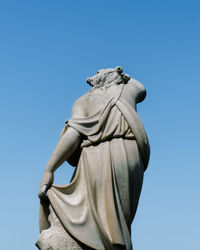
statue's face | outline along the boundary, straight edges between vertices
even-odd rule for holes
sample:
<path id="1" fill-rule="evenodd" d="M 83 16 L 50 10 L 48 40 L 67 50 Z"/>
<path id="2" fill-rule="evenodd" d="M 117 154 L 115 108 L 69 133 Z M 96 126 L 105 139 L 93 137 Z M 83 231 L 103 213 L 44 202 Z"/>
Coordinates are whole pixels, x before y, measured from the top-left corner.
<path id="1" fill-rule="evenodd" d="M 92 86 L 102 86 L 108 81 L 112 81 L 118 78 L 121 72 L 122 72 L 122 68 L 118 66 L 119 67 L 114 68 L 102 69 L 98 71 L 97 72 L 94 76 L 87 78 L 87 83 Z"/>

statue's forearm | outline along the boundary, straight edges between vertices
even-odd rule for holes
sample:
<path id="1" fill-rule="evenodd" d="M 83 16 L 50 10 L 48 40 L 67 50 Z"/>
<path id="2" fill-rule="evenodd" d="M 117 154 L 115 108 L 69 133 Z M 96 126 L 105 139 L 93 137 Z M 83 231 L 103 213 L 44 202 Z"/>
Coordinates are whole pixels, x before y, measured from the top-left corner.
<path id="1" fill-rule="evenodd" d="M 46 173 L 54 173 L 54 172 L 63 162 L 67 160 L 76 149 L 79 145 L 81 141 L 81 137 L 79 133 L 75 130 L 74 129 L 69 127 L 65 133 L 61 138 L 58 143 L 49 161 L 48 162 L 44 171 L 44 173 L 41 184 L 47 184 L 44 182 L 47 182 L 45 177 Z"/>

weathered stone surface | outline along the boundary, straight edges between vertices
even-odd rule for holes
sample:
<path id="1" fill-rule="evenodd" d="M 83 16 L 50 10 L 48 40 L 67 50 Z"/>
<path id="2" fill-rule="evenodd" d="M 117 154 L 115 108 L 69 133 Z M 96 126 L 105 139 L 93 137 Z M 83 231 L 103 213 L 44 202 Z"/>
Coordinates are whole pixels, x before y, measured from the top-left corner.
<path id="1" fill-rule="evenodd" d="M 41 234 L 36 245 L 42 250 L 53 249 L 53 250 L 82 249 L 92 248 L 101 250 L 132 249 L 130 228 L 136 212 L 143 181 L 143 174 L 147 167 L 150 153 L 150 148 L 145 130 L 136 112 L 136 105 L 145 99 L 146 91 L 143 85 L 123 72 L 121 67 L 102 69 L 95 75 L 86 80 L 93 87 L 88 93 L 77 100 L 73 107 L 71 119 L 67 121 L 57 145 L 44 171 L 38 196 L 43 200 L 47 195 L 50 203 L 48 208 L 41 205 L 40 227 Z M 65 160 L 77 168 L 70 184 L 59 186 L 53 185 L 53 173 Z"/>
<path id="2" fill-rule="evenodd" d="M 83 249 L 78 245 L 78 243 L 73 240 L 66 231 L 58 227 L 53 226 L 46 230 L 43 230 L 36 244 L 39 249 L 46 250 L 79 250 Z"/>
<path id="3" fill-rule="evenodd" d="M 83 249 L 79 244 L 79 243 L 74 240 L 67 232 L 63 227 L 56 216 L 53 210 L 50 205 L 50 214 L 48 219 L 51 224 L 50 228 L 47 229 L 42 231 L 36 243 L 36 245 L 39 249 L 44 250 L 79 250 Z"/>

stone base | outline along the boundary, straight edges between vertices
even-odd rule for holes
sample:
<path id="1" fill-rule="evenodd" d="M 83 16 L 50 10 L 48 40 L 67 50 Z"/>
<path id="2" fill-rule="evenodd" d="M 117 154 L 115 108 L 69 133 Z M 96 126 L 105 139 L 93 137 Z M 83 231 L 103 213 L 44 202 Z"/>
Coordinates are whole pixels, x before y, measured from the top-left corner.
<path id="1" fill-rule="evenodd" d="M 46 230 L 44 230 L 42 231 L 36 243 L 36 246 L 41 250 L 82 250 L 83 248 L 75 241 L 74 240 L 64 229 L 53 226 Z"/>
<path id="2" fill-rule="evenodd" d="M 72 238 L 66 230 L 65 230 L 55 214 L 51 206 L 49 207 L 50 211 L 50 214 L 48 218 L 49 221 L 51 226 L 47 229 L 42 231 L 35 245 L 36 245 L 38 249 L 43 250 L 92 250 L 91 248 L 86 246 Z"/>

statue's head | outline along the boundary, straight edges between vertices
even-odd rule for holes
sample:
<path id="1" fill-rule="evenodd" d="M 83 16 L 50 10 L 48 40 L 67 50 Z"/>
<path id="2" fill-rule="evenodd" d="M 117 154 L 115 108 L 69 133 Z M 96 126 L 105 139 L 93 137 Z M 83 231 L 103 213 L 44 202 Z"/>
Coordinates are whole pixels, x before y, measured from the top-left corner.
<path id="1" fill-rule="evenodd" d="M 129 75 L 123 73 L 123 71 L 122 67 L 118 66 L 115 68 L 102 69 L 98 71 L 97 72 L 94 76 L 87 78 L 87 83 L 91 86 L 95 88 L 101 87 L 104 86 L 108 86 L 117 84 L 121 84 L 121 83 L 125 84 L 129 81 L 130 77 Z"/>

